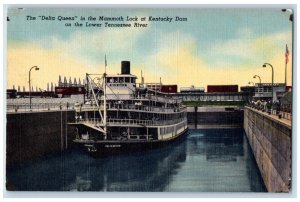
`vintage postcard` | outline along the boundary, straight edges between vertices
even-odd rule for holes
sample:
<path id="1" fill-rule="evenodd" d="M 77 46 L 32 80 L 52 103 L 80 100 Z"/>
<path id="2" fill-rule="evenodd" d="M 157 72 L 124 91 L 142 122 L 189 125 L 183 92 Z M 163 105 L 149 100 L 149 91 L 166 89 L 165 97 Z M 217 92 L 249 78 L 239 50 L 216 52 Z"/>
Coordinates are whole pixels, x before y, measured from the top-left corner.
<path id="1" fill-rule="evenodd" d="M 281 192 L 290 193 L 293 186 L 292 173 L 292 135 L 293 49 L 293 39 L 294 9 L 284 7 L 235 7 L 173 6 L 165 7 L 153 6 L 66 6 L 44 7 L 40 5 L 23 7 L 8 6 L 6 20 L 7 47 L 6 52 L 6 153 L 6 192 L 27 191 L 66 191 L 121 192 L 191 192 L 195 193 L 212 192 Z"/>

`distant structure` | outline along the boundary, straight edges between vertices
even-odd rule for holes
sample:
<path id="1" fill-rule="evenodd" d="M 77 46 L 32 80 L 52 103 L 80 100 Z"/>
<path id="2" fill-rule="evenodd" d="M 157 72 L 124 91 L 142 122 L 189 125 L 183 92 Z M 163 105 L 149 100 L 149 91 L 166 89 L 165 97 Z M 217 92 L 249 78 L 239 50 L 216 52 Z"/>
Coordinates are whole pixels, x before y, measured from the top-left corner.
<path id="1" fill-rule="evenodd" d="M 74 82 L 72 83 L 72 79 L 73 78 L 69 77 L 69 82 L 67 82 L 67 79 L 65 75 L 64 78 L 63 82 L 61 81 L 61 77 L 59 74 L 58 85 L 59 86 L 55 86 L 55 94 L 59 97 L 68 97 L 72 95 L 80 95 L 80 94 L 84 95 L 86 91 L 85 89 L 85 85 L 81 85 L 81 81 L 79 77 L 78 81 L 80 81 L 77 84 L 77 80 L 75 77 L 73 80 Z"/>
<path id="2" fill-rule="evenodd" d="M 253 96 L 255 92 L 255 86 L 241 86 L 240 89 L 241 92 L 246 92 L 252 95 Z"/>
<path id="3" fill-rule="evenodd" d="M 291 92 L 292 90 L 292 86 L 286 86 L 286 92 Z"/>
<path id="4" fill-rule="evenodd" d="M 164 85 L 161 83 L 147 83 L 145 84 L 146 88 L 147 88 L 154 91 L 165 93 L 171 94 L 172 93 L 177 93 L 177 87 L 178 89 L 177 85 L 172 84 L 170 85 Z"/>
<path id="5" fill-rule="evenodd" d="M 234 92 L 238 92 L 238 85 L 207 85 L 207 92 L 210 93 L 217 93 L 221 92 L 223 93 Z"/>
<path id="6" fill-rule="evenodd" d="M 61 75 L 59 75 L 58 85 L 60 86 L 62 83 L 61 79 Z"/>
<path id="7" fill-rule="evenodd" d="M 68 82 L 67 81 L 66 77 L 64 77 L 64 83 L 63 81 L 62 86 L 66 86 Z"/>
<path id="8" fill-rule="evenodd" d="M 77 78 L 73 78 L 73 83 L 71 77 L 69 77 L 69 83 L 65 75 L 62 83 L 62 77 L 60 74 L 58 80 L 58 85 L 54 84 L 53 82 L 49 83 L 47 83 L 47 90 L 40 89 L 37 85 L 35 88 L 31 85 L 31 96 L 34 97 L 67 97 L 72 95 L 85 94 L 85 86 L 81 84 L 81 82 L 80 78 L 78 79 L 79 83 L 77 83 Z M 29 88 L 27 92 L 24 86 L 23 87 L 23 92 L 20 91 L 20 87 L 18 87 L 18 91 L 14 90 L 15 86 L 13 86 L 13 89 L 8 89 L 7 92 L 7 97 L 11 98 L 22 97 L 28 97 L 29 95 Z"/>
<path id="9" fill-rule="evenodd" d="M 70 76 L 68 86 L 72 86 L 72 81 Z"/>
<path id="10" fill-rule="evenodd" d="M 16 98 L 17 94 L 17 90 L 13 89 L 7 89 L 6 93 L 6 97 L 9 98 Z"/>
<path id="11" fill-rule="evenodd" d="M 193 85 L 189 87 L 181 87 L 180 89 L 180 93 L 203 93 L 205 91 L 204 87 L 196 87 Z"/>
<path id="12" fill-rule="evenodd" d="M 255 100 L 271 100 L 272 98 L 272 83 L 256 83 L 255 86 L 255 92 L 253 98 Z M 274 83 L 273 86 L 273 101 L 280 100 L 283 96 L 287 90 L 286 85 L 283 83 Z"/>
<path id="13" fill-rule="evenodd" d="M 240 92 L 245 93 L 246 93 L 248 98 L 248 102 L 251 102 L 253 99 L 253 97 L 255 93 L 255 86 L 241 86 L 240 88 Z"/>

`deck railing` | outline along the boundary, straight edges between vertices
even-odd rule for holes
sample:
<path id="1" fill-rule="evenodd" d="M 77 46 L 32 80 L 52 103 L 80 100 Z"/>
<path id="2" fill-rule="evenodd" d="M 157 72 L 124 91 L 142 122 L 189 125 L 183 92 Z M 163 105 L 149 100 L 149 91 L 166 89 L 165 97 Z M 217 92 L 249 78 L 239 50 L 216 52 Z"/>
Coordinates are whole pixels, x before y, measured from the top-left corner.
<path id="1" fill-rule="evenodd" d="M 107 122 L 110 125 L 140 125 L 155 126 L 166 125 L 170 125 L 178 123 L 182 121 L 186 120 L 186 118 L 177 118 L 179 119 L 167 120 L 148 120 L 130 119 L 108 119 Z M 76 122 L 77 123 L 85 123 L 97 125 L 101 125 L 101 119 L 97 118 L 92 118 L 78 119 L 77 117 Z"/>
<path id="2" fill-rule="evenodd" d="M 41 111 L 60 110 L 69 110 L 74 109 L 74 104 L 70 103 L 60 103 L 62 104 L 56 103 L 32 103 L 30 108 L 30 104 L 28 103 L 19 103 L 17 104 L 7 104 L 7 109 L 6 107 L 7 112 L 25 112 L 32 111 L 37 112 Z"/>
<path id="3" fill-rule="evenodd" d="M 149 106 L 133 104 L 111 104 L 111 103 L 107 105 L 107 109 L 110 110 L 123 110 L 121 109 L 130 110 L 146 111 L 153 112 L 165 112 L 169 113 L 174 112 L 179 112 L 186 107 L 180 107 L 176 108 L 172 107 L 168 107 L 162 106 L 163 107 L 153 106 Z M 78 111 L 91 110 L 98 110 L 96 105 L 83 105 L 81 106 L 75 106 L 75 109 Z M 103 110 L 103 106 L 100 106 L 100 109 Z"/>

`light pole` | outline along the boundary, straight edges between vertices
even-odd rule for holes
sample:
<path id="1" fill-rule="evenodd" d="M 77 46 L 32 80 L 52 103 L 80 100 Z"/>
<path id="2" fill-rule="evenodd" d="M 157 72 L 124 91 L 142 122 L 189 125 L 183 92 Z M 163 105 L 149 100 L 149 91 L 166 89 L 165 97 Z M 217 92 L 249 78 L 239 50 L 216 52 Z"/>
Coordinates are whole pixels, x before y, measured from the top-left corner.
<path id="1" fill-rule="evenodd" d="M 254 75 L 253 78 L 258 78 L 259 80 L 260 85 L 261 83 L 261 77 L 258 75 Z"/>
<path id="2" fill-rule="evenodd" d="M 274 97 L 273 99 L 273 92 L 274 78 L 274 73 L 273 66 L 272 65 L 268 63 L 264 63 L 262 67 L 267 67 L 268 64 L 272 69 L 272 87 L 271 85 L 272 89 L 272 104 L 274 100 L 273 101 Z"/>
<path id="3" fill-rule="evenodd" d="M 34 66 L 30 68 L 29 73 L 29 91 L 30 105 L 30 110 L 31 108 L 31 71 L 34 67 L 36 69 L 34 70 L 39 70 L 39 67 L 35 66 Z"/>

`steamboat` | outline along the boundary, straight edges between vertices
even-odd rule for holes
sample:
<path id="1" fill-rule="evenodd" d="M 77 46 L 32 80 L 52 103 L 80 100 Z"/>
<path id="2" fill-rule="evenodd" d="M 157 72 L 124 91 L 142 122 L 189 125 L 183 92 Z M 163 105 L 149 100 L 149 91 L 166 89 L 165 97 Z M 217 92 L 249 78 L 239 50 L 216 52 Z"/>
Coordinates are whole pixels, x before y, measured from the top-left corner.
<path id="1" fill-rule="evenodd" d="M 136 83 L 137 77 L 130 73 L 130 61 L 121 61 L 121 74 L 111 75 L 106 74 L 106 70 L 103 75 L 90 74 L 86 74 L 87 99 L 84 103 L 75 105 L 76 114 L 74 123 L 68 123 L 75 127 L 75 137 L 74 142 L 82 145 L 91 153 L 103 153 L 119 151 L 138 151 L 160 147 L 179 139 L 187 133 L 188 128 L 187 126 L 186 107 L 182 105 L 182 100 L 175 98 L 166 93 L 159 92 L 159 84 L 155 85 L 146 85 L 142 76 L 141 83 Z"/>

